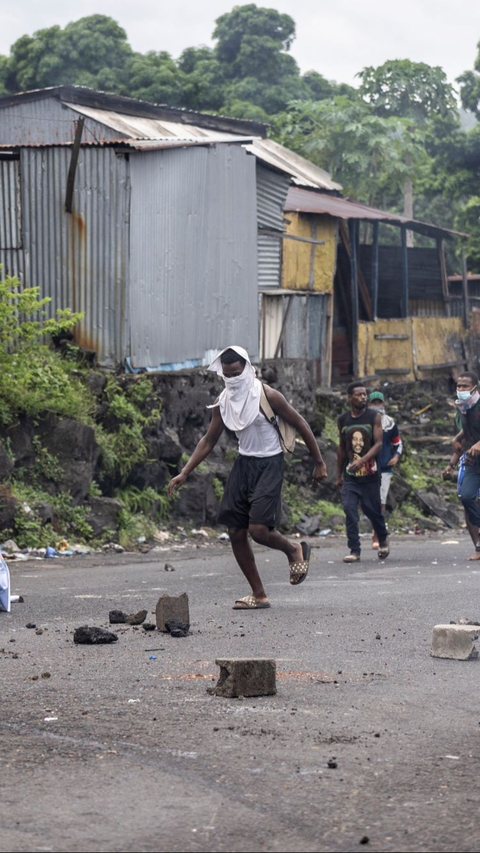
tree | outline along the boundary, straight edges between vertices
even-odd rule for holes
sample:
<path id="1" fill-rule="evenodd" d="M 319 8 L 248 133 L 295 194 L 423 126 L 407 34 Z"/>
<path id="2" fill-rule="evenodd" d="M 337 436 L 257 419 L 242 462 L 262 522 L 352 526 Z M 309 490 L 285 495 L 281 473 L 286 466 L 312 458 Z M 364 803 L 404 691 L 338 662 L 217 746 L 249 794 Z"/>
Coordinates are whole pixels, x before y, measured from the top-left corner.
<path id="1" fill-rule="evenodd" d="M 145 54 L 133 53 L 126 63 L 121 79 L 116 88 L 122 94 L 156 103 L 162 103 L 174 106 L 183 106 L 186 78 L 169 53 L 150 51 Z"/>
<path id="2" fill-rule="evenodd" d="M 217 19 L 213 37 L 218 41 L 213 52 L 221 68 L 225 84 L 222 111 L 229 112 L 233 104 L 250 104 L 270 115 L 285 109 L 290 99 L 309 98 L 309 88 L 302 78 L 296 60 L 288 53 L 295 36 L 295 24 L 292 18 L 273 9 L 257 7 L 254 3 L 237 7 Z"/>
<path id="3" fill-rule="evenodd" d="M 23 36 L 13 44 L 8 65 L 7 87 L 12 92 L 70 83 L 100 87 L 102 81 L 107 80 L 118 85 L 126 62 L 132 54 L 125 32 L 114 19 L 101 15 L 93 15 L 68 24 L 63 30 L 58 26 L 38 31 L 32 36 Z"/>
<path id="4" fill-rule="evenodd" d="M 357 75 L 361 81 L 360 93 L 373 107 L 377 114 L 385 117 L 395 116 L 423 123 L 434 115 L 446 116 L 456 114 L 457 108 L 453 86 L 449 84 L 443 68 L 430 66 L 424 63 L 416 63 L 409 60 L 391 60 L 376 68 L 371 66 L 365 68 Z"/>
<path id="5" fill-rule="evenodd" d="M 315 102 L 295 102 L 290 105 L 289 112 L 283 115 L 276 125 L 276 139 L 297 151 L 331 173 L 343 186 L 346 193 L 366 203 L 383 206 L 386 197 L 397 196 L 406 176 L 412 175 L 423 152 L 423 140 L 420 134 L 414 137 L 406 131 L 405 120 L 396 117 L 384 118 L 375 114 L 371 106 L 360 100 L 352 101 L 344 95 L 332 99 Z M 407 164 L 407 154 L 411 160 Z"/>
<path id="6" fill-rule="evenodd" d="M 399 117 L 406 121 L 405 132 L 415 135 L 420 127 L 424 126 L 431 116 L 452 117 L 457 111 L 453 88 L 448 82 L 444 71 L 439 67 L 432 67 L 424 63 L 415 63 L 408 60 L 392 60 L 376 68 L 369 66 L 357 75 L 361 80 L 360 93 L 372 107 L 377 115 L 384 117 Z M 404 189 L 404 214 L 413 219 L 413 184 L 411 175 L 406 175 Z M 408 244 L 413 246 L 413 232 L 408 235 Z M 406 153 L 408 166 L 410 154 Z"/>
<path id="7" fill-rule="evenodd" d="M 474 65 L 474 70 L 467 70 L 462 75 L 457 78 L 457 82 L 461 83 L 460 92 L 463 108 L 472 112 L 478 118 L 480 118 L 480 40 L 477 44 L 477 53 Z"/>
<path id="8" fill-rule="evenodd" d="M 225 85 L 224 70 L 213 50 L 205 46 L 196 48 L 192 47 L 184 50 L 179 59 L 178 64 L 179 69 L 185 76 L 185 86 L 182 103 L 190 109 L 211 111 L 220 110 L 224 102 L 224 89 Z"/>

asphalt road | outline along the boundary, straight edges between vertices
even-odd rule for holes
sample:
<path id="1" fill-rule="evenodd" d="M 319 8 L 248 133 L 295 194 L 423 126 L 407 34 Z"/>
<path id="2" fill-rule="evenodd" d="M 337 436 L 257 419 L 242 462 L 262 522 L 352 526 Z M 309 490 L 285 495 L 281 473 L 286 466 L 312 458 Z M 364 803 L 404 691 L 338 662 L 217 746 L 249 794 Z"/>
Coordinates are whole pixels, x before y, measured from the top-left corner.
<path id="1" fill-rule="evenodd" d="M 0 615 L 0 851 L 417 851 L 480 851 L 479 791 L 480 747 L 479 662 L 440 661 L 429 656 L 431 628 L 436 624 L 480 615 L 480 563 L 466 563 L 471 546 L 464 532 L 435 539 L 414 536 L 392 540 L 392 557 L 382 565 L 366 546 L 362 564 L 344 565 L 345 543 L 338 539 L 317 541 L 309 578 L 298 588 L 289 587 L 284 555 L 258 548 L 258 561 L 273 605 L 269 611 L 232 612 L 233 599 L 247 592 L 227 544 L 157 553 L 12 564 L 12 591 L 24 594 L 25 602 Z M 132 613 L 144 606 L 152 611 L 160 594 L 188 591 L 193 629 L 185 640 L 119 625 L 119 642 L 108 646 L 75 646 L 72 631 L 81 624 L 107 626 L 108 610 L 117 607 Z M 217 677 L 216 657 L 274 656 L 278 669 L 278 695 L 259 699 L 227 700 L 208 695 L 206 689 Z M 30 621 L 44 630 L 41 634 L 24 626 Z M 166 559 L 176 571 L 164 572 Z"/>

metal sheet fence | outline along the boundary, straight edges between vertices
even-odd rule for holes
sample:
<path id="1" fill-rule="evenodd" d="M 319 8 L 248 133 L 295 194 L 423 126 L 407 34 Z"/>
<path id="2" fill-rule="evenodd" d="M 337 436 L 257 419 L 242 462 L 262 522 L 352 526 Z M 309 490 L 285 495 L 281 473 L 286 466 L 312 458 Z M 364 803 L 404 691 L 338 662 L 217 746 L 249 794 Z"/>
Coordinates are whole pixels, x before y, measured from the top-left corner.
<path id="1" fill-rule="evenodd" d="M 165 367 L 193 360 L 203 363 L 209 351 L 235 343 L 246 347 L 254 359 L 258 354 L 258 298 L 257 293 L 255 160 L 240 147 L 231 144 L 212 147 L 172 150 L 130 155 L 132 186 L 131 227 L 131 278 L 132 366 L 137 367 Z"/>
<path id="2" fill-rule="evenodd" d="M 22 247 L 0 252 L 0 261 L 4 266 L 4 273 L 18 275 L 23 286 L 39 286 L 42 297 L 51 297 L 50 312 L 66 307 L 84 313 L 84 318 L 75 331 L 76 342 L 96 351 L 101 364 L 112 366 L 124 360 L 128 347 L 128 320 L 126 309 L 128 278 L 128 165 L 124 157 L 118 158 L 112 149 L 81 149 L 76 176 L 72 215 L 64 211 L 66 187 L 71 151 L 64 148 L 22 149 L 19 170 L 21 190 L 16 210 L 21 221 Z M 5 210 L 0 215 L 5 223 Z"/>

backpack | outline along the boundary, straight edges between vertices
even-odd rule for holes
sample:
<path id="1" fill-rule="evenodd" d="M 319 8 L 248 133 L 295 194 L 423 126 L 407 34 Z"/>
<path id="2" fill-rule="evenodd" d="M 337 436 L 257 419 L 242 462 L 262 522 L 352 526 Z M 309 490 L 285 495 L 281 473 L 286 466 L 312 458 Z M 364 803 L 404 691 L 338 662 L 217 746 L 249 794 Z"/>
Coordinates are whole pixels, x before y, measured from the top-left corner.
<path id="1" fill-rule="evenodd" d="M 276 430 L 278 435 L 283 452 L 293 454 L 295 448 L 296 434 L 296 429 L 283 419 L 277 416 L 269 403 L 266 391 L 266 386 L 262 384 L 260 404 L 260 411 Z"/>

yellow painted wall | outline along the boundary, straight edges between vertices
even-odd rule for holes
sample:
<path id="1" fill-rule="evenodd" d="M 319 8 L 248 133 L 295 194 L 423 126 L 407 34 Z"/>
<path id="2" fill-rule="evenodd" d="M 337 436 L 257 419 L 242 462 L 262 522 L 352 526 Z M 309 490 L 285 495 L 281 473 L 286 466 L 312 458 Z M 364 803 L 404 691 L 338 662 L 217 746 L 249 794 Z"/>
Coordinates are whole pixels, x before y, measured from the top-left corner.
<path id="1" fill-rule="evenodd" d="M 358 368 L 360 376 L 374 375 L 377 369 L 382 369 L 390 367 L 397 368 L 408 368 L 410 373 L 397 377 L 399 381 L 408 381 L 414 379 L 413 366 L 413 356 L 411 338 L 411 318 L 405 319 L 381 319 L 374 322 L 359 322 L 358 337 Z M 384 335 L 386 334 L 405 334 L 409 336 L 406 340 L 375 339 L 375 335 Z"/>
<path id="2" fill-rule="evenodd" d="M 418 369 L 418 365 L 441 364 L 452 361 L 461 361 L 463 357 L 462 343 L 463 327 L 461 317 L 412 317 L 405 319 L 381 319 L 374 323 L 360 322 L 358 334 L 358 355 L 359 375 L 364 376 L 373 375 L 378 370 L 390 368 L 408 368 L 410 373 L 403 375 L 391 374 L 391 379 L 395 378 L 399 381 L 412 381 L 416 378 L 423 378 L 432 375 L 431 371 L 423 372 Z M 379 339 L 374 336 L 386 334 L 401 334 L 410 335 L 406 340 Z"/>
<path id="3" fill-rule="evenodd" d="M 286 227 L 286 233 L 311 239 L 324 240 L 325 244 L 315 246 L 314 279 L 314 291 L 325 293 L 332 293 L 336 262 L 336 220 L 329 216 L 288 212 L 285 217 L 289 222 Z M 283 245 L 282 286 L 286 289 L 298 289 L 305 290 L 309 289 L 312 244 L 285 239 Z"/>
<path id="4" fill-rule="evenodd" d="M 464 357 L 461 345 L 463 333 L 463 323 L 461 317 L 413 317 L 412 321 L 417 355 L 417 365 L 437 364 L 452 361 L 460 361 Z M 426 372 L 419 371 L 419 379 L 430 375 L 430 371 Z"/>

